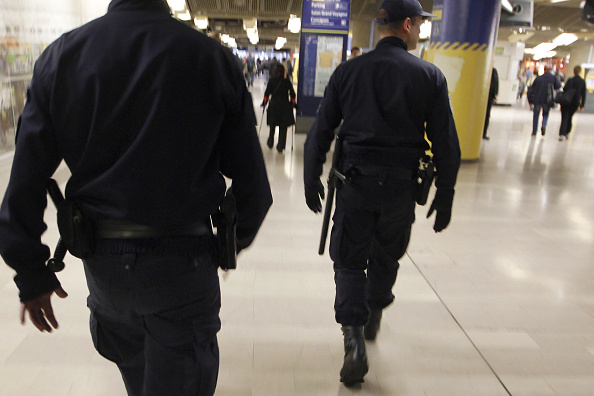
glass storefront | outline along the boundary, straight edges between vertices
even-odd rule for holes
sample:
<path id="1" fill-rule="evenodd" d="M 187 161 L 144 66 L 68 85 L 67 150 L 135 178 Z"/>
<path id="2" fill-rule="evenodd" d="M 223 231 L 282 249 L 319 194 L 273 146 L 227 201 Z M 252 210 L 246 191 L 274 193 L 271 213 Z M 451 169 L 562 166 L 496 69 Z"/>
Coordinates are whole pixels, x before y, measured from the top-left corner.
<path id="1" fill-rule="evenodd" d="M 73 29 L 93 19 L 102 15 L 106 12 L 109 0 L 53 0 L 49 2 L 45 0 L 2 0 L 0 4 L 0 153 L 14 149 L 15 133 L 17 122 L 25 104 L 27 88 L 31 80 L 34 63 L 46 47 L 63 33 Z"/>

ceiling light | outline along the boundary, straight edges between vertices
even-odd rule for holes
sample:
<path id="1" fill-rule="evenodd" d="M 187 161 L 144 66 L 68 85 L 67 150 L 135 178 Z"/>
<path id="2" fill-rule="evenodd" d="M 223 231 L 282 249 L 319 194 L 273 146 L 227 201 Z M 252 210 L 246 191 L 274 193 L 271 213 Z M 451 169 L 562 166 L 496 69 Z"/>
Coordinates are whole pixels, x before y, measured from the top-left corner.
<path id="1" fill-rule="evenodd" d="M 301 19 L 296 16 L 297 15 L 291 14 L 288 23 L 288 30 L 292 33 L 297 33 L 300 31 L 301 25 Z"/>
<path id="2" fill-rule="evenodd" d="M 553 39 L 553 43 L 558 44 L 556 45 L 563 46 L 568 45 L 578 40 L 578 38 L 575 34 L 567 33 L 563 33 Z"/>
<path id="3" fill-rule="evenodd" d="M 205 16 L 198 16 L 194 18 L 194 22 L 198 29 L 207 29 L 208 25 L 208 18 Z"/>
<path id="4" fill-rule="evenodd" d="M 537 46 L 533 48 L 529 48 L 525 49 L 525 53 L 533 54 L 544 53 L 551 51 L 558 46 L 554 43 L 544 42 L 546 43 L 541 43 L 537 45 Z"/>
<path id="5" fill-rule="evenodd" d="M 570 1 L 568 0 L 551 0 L 551 3 L 556 3 Z"/>
<path id="6" fill-rule="evenodd" d="M 183 13 L 177 14 L 177 18 L 184 21 L 188 21 L 191 20 L 191 16 L 188 11 L 186 11 Z"/>
<path id="7" fill-rule="evenodd" d="M 284 46 L 287 41 L 288 40 L 284 37 L 277 37 L 275 45 L 275 47 L 278 51 L 279 50 Z"/>
<path id="8" fill-rule="evenodd" d="M 233 47 L 237 47 L 237 44 L 235 38 L 231 37 L 230 37 L 227 43 L 229 46 Z"/>
<path id="9" fill-rule="evenodd" d="M 220 36 L 221 42 L 226 43 L 230 40 L 230 36 L 227 34 L 221 34 Z"/>
<path id="10" fill-rule="evenodd" d="M 252 18 L 248 19 L 243 19 L 243 26 L 244 30 L 248 31 L 250 29 L 257 29 L 257 18 Z"/>
<path id="11" fill-rule="evenodd" d="M 258 43 L 259 41 L 259 37 L 258 32 L 256 27 L 254 28 L 248 28 L 247 31 L 247 35 L 249 39 L 250 43 L 251 43 L 254 45 Z"/>
<path id="12" fill-rule="evenodd" d="M 513 5 L 511 4 L 509 0 L 501 0 L 501 7 L 505 10 L 511 14 L 515 13 L 514 12 L 513 9 Z"/>
<path id="13" fill-rule="evenodd" d="M 553 58 L 556 54 L 558 52 L 554 51 L 550 51 L 543 53 L 535 54 L 533 58 L 535 59 L 533 60 L 539 60 L 545 58 Z"/>
<path id="14" fill-rule="evenodd" d="M 422 39 L 427 39 L 430 37 L 432 24 L 430 20 L 426 19 L 420 27 L 420 34 L 419 38 Z"/>
<path id="15" fill-rule="evenodd" d="M 167 2 L 172 9 L 176 11 L 183 11 L 186 7 L 186 1 L 184 0 L 167 0 Z"/>

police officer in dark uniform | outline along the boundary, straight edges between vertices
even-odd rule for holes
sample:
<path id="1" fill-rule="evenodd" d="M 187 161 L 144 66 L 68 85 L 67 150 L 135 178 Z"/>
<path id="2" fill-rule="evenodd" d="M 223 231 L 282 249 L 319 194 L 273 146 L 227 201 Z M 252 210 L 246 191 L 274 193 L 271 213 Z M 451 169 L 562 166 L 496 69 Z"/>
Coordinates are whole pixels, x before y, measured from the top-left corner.
<path id="1" fill-rule="evenodd" d="M 27 314 L 38 330 L 50 332 L 59 325 L 52 311 L 51 296 L 67 297 L 56 276 L 45 264 L 51 250 L 40 241 L 46 226 L 42 218 L 47 205 L 46 184 L 63 159 L 71 172 L 65 196 L 70 208 L 78 210 L 73 226 L 90 223 L 92 232 L 84 235 L 92 247 L 82 257 L 90 294 L 87 303 L 91 312 L 91 334 L 98 353 L 117 364 L 129 395 L 214 395 L 217 380 L 219 359 L 216 335 L 220 328 L 220 294 L 215 245 L 209 216 L 216 212 L 226 192 L 225 176 L 231 179 L 237 210 L 237 251 L 250 246 L 273 200 L 257 135 L 252 101 L 231 52 L 215 41 L 171 17 L 166 0 L 112 0 L 106 15 L 63 35 L 45 50 L 36 63 L 18 133 L 11 176 L 0 211 L 0 252 L 6 263 L 16 270 L 15 281 L 20 291 L 22 322 Z"/>
<path id="2" fill-rule="evenodd" d="M 334 263 L 336 289 L 335 308 L 336 321 L 341 324 L 344 336 L 345 356 L 340 376 L 347 387 L 361 382 L 368 369 L 364 337 L 373 341 L 379 328 L 382 310 L 393 302 L 392 288 L 396 279 L 400 259 L 406 251 L 415 217 L 416 176 L 420 158 L 429 147 L 424 135 L 430 140 L 438 175 L 436 181 L 437 191 L 429 212 L 437 211 L 434 231 L 442 231 L 449 224 L 460 155 L 459 143 L 450 105 L 445 77 L 438 68 L 408 53 L 406 49 L 414 49 L 418 43 L 422 19 L 433 15 L 424 12 L 417 0 L 383 0 L 376 16 L 381 38 L 375 50 L 341 64 L 331 76 L 316 118 L 305 143 L 304 176 L 306 203 L 316 213 L 321 211 L 324 188 L 320 180 L 323 164 L 335 135 L 335 129 L 343 122 L 338 134 L 342 141 L 341 171 L 350 177 L 350 183 L 338 184 L 330 243 L 330 255 Z"/>

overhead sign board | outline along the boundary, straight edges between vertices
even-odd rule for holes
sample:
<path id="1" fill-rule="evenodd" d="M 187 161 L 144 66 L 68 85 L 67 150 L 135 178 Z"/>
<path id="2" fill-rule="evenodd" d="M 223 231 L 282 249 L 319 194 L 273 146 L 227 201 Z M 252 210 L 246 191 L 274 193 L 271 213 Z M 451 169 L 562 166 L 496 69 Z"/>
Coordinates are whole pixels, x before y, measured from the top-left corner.
<path id="1" fill-rule="evenodd" d="M 299 108 L 297 112 L 297 131 L 301 132 L 304 119 L 314 117 L 324 94 L 324 90 L 332 74 L 338 65 L 345 60 L 349 26 L 350 10 L 350 0 L 303 0 L 300 47 L 298 90 Z"/>
<path id="2" fill-rule="evenodd" d="M 302 29 L 346 30 L 348 31 L 349 26 L 350 6 L 350 0 L 346 1 L 342 0 L 305 0 L 303 5 L 302 24 Z"/>

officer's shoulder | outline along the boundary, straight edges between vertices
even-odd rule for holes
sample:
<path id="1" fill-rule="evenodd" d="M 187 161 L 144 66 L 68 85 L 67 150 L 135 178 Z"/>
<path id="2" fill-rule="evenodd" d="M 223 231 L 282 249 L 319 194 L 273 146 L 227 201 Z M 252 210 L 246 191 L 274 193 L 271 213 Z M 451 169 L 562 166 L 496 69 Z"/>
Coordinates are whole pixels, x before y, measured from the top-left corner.
<path id="1" fill-rule="evenodd" d="M 368 69 L 375 61 L 374 52 L 373 50 L 366 53 L 342 62 L 337 67 L 335 70 L 335 74 L 348 73 L 357 72 Z"/>
<path id="2" fill-rule="evenodd" d="M 413 65 L 419 69 L 424 73 L 434 79 L 446 79 L 441 69 L 436 65 L 414 55 L 409 53 L 408 59 Z"/>
<path id="3" fill-rule="evenodd" d="M 231 49 L 223 45 L 218 41 L 174 18 L 171 18 L 170 27 L 175 30 L 176 36 L 181 39 L 176 39 L 176 45 L 186 46 L 188 49 L 188 53 L 200 57 L 214 57 L 227 60 L 235 64 L 236 60 L 234 55 Z"/>

